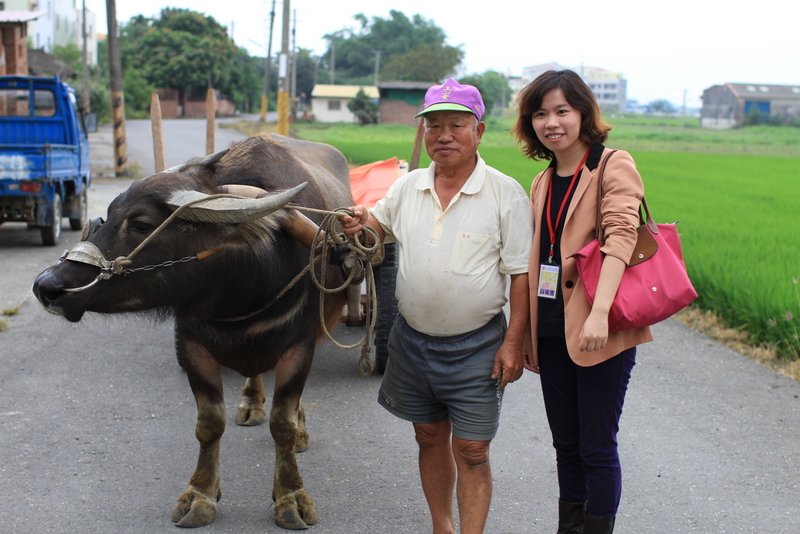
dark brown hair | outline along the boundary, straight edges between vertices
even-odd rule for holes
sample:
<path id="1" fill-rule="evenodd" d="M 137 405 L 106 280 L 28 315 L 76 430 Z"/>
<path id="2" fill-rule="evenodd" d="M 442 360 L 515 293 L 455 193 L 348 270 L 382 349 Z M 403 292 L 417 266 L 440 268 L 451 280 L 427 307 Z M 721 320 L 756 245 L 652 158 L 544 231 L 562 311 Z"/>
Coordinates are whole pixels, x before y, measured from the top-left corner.
<path id="1" fill-rule="evenodd" d="M 543 73 L 522 89 L 517 97 L 519 112 L 518 119 L 511 131 L 523 145 L 523 152 L 532 159 L 553 159 L 554 154 L 541 143 L 533 129 L 532 120 L 533 114 L 540 109 L 544 96 L 552 90 L 561 89 L 569 105 L 579 111 L 581 115 L 580 138 L 588 146 L 605 141 L 612 127 L 602 120 L 599 106 L 591 90 L 578 74 L 570 70 L 549 71 Z"/>

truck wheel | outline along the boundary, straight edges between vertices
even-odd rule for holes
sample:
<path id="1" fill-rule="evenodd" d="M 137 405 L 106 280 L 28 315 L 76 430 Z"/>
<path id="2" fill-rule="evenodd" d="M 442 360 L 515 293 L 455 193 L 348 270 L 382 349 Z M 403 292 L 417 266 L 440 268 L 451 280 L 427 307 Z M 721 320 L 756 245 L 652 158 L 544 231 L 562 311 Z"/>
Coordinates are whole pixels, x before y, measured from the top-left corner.
<path id="1" fill-rule="evenodd" d="M 41 235 L 42 241 L 45 246 L 55 246 L 58 242 L 61 235 L 62 204 L 60 196 L 56 195 L 51 208 L 52 222 L 51 226 L 41 227 Z"/>
<path id="2" fill-rule="evenodd" d="M 377 310 L 376 323 L 374 331 L 375 359 L 375 368 L 378 373 L 383 374 L 388 360 L 388 351 L 387 347 L 389 334 L 398 312 L 395 293 L 397 270 L 396 243 L 385 244 L 383 263 L 375 269 L 375 280 L 377 296 Z"/>
<path id="3" fill-rule="evenodd" d="M 79 204 L 78 207 L 79 216 L 76 218 L 69 218 L 70 229 L 76 231 L 81 230 L 88 220 L 88 194 L 85 185 L 78 199 Z"/>

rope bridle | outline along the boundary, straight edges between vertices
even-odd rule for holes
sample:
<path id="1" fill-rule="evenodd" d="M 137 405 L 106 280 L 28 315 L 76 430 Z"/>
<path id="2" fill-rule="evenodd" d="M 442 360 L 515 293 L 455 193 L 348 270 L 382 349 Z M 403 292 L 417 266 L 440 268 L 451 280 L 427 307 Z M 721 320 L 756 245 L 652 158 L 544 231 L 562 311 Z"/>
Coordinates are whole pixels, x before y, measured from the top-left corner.
<path id="1" fill-rule="evenodd" d="M 288 203 L 285 208 L 326 215 L 315 234 L 310 250 L 309 262 L 293 279 L 264 306 L 247 314 L 230 318 L 219 318 L 214 321 L 237 322 L 249 319 L 268 309 L 309 273 L 312 281 L 319 292 L 319 318 L 321 327 L 330 341 L 337 347 L 347 349 L 362 345 L 361 356 L 358 363 L 359 372 L 368 377 L 373 371 L 373 365 L 369 357 L 371 351 L 370 342 L 376 322 L 374 313 L 377 303 L 377 297 L 372 266 L 372 257 L 380 250 L 381 244 L 375 231 L 365 226 L 361 234 L 347 237 L 334 230 L 338 217 L 344 214 L 353 215 L 352 211 L 345 208 L 328 211 Z M 193 205 L 217 198 L 239 198 L 231 194 L 216 194 L 188 202 L 178 207 L 130 253 L 112 260 L 107 260 L 100 249 L 88 240 L 92 232 L 89 224 L 85 228 L 80 242 L 61 256 L 59 261 L 65 260 L 92 265 L 100 268 L 100 273 L 89 283 L 80 287 L 62 289 L 67 293 L 75 293 L 84 291 L 103 281 L 115 276 L 153 270 L 207 258 L 219 251 L 219 248 L 206 249 L 176 260 L 169 260 L 156 264 L 130 268 L 133 258 L 185 210 Z M 366 279 L 367 294 L 366 319 L 367 331 L 362 339 L 352 344 L 344 344 L 334 339 L 327 327 L 324 316 L 325 295 L 343 291 L 355 280 L 361 280 L 363 275 Z M 331 250 L 337 246 L 345 246 L 347 251 L 345 255 L 347 278 L 340 286 L 331 288 L 326 287 L 327 270 L 324 266 L 329 264 Z M 318 261 L 323 267 L 320 276 L 313 267 Z M 372 245 L 365 244 L 371 236 Z M 362 244 L 362 233 L 366 239 Z"/>

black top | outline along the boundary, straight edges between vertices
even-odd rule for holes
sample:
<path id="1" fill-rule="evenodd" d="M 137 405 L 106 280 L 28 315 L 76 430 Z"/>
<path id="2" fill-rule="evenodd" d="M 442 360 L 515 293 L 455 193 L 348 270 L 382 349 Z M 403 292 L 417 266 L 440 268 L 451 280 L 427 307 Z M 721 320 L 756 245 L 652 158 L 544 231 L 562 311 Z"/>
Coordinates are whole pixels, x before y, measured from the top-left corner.
<path id="1" fill-rule="evenodd" d="M 564 304 L 561 286 L 563 274 L 560 270 L 558 284 L 555 299 L 537 297 L 538 303 L 538 314 L 537 329 L 539 337 L 565 337 L 564 316 Z M 555 223 L 559 208 L 567 192 L 572 176 L 563 177 L 554 174 L 557 163 L 554 158 L 550 165 L 552 169 L 552 191 L 550 220 Z M 571 192 L 562 216 L 555 230 L 556 235 L 553 260 L 556 265 L 562 265 L 560 247 L 560 243 L 567 212 L 580 182 L 580 174 Z M 546 263 L 549 255 L 550 246 L 547 222 L 546 202 L 540 222 L 542 229 L 540 243 L 539 259 L 540 263 Z M 585 167 L 592 171 L 598 167 L 604 147 L 602 143 L 592 146 Z"/>

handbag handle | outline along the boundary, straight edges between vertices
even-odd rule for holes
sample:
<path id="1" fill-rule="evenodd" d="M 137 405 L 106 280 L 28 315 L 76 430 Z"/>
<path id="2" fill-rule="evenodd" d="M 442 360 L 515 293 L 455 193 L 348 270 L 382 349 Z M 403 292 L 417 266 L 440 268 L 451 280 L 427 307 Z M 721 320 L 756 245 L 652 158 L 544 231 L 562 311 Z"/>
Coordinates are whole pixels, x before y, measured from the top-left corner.
<path id="1" fill-rule="evenodd" d="M 595 235 L 601 246 L 604 244 L 604 240 L 601 223 L 601 205 L 603 194 L 604 174 L 607 163 L 610 158 L 617 150 L 611 150 L 607 156 L 601 161 L 598 177 L 599 182 L 597 190 L 598 191 L 597 200 L 596 228 Z M 640 225 L 646 225 L 653 234 L 658 234 L 658 227 L 651 215 L 644 196 L 643 195 L 639 211 Z M 642 213 L 642 207 L 644 210 L 644 217 Z"/>

